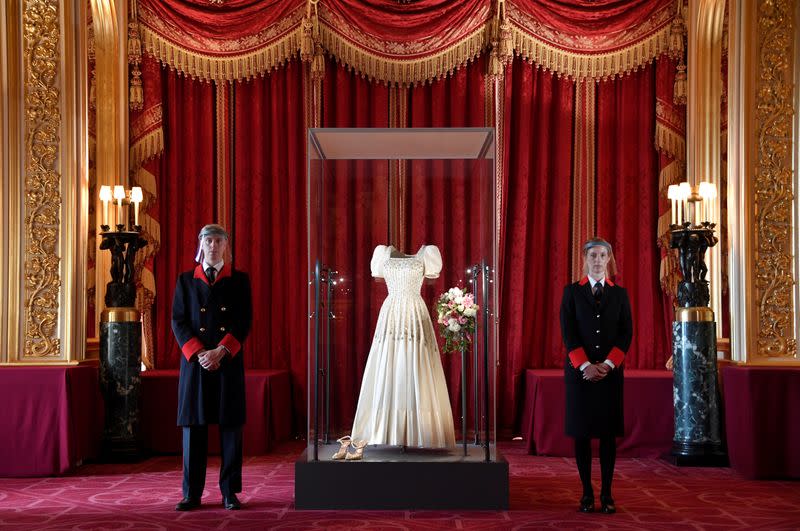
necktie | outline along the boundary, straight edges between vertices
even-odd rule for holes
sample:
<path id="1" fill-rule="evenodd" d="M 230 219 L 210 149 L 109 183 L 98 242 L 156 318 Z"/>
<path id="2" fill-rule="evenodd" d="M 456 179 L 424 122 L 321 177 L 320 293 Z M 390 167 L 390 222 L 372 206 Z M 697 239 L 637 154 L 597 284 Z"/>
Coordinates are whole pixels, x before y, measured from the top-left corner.
<path id="1" fill-rule="evenodd" d="M 205 272 L 210 284 L 214 284 L 216 274 L 216 270 L 212 267 L 208 267 Z"/>
<path id="2" fill-rule="evenodd" d="M 603 285 L 599 282 L 597 282 L 593 288 L 593 292 L 594 298 L 598 301 L 602 298 L 603 292 Z"/>

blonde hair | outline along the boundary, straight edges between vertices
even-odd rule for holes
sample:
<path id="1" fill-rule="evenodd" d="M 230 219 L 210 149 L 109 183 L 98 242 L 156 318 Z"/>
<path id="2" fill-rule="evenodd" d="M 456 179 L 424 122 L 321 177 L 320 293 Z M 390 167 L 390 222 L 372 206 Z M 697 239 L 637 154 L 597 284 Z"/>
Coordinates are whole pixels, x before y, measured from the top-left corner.
<path id="1" fill-rule="evenodd" d="M 612 246 L 611 244 L 602 238 L 598 237 L 594 237 L 586 241 L 582 247 L 584 259 L 583 271 L 585 276 L 588 275 L 589 271 L 587 256 L 590 249 L 596 247 L 603 247 L 608 250 L 609 260 L 606 267 L 606 277 L 612 277 L 617 275 L 617 268 Z"/>

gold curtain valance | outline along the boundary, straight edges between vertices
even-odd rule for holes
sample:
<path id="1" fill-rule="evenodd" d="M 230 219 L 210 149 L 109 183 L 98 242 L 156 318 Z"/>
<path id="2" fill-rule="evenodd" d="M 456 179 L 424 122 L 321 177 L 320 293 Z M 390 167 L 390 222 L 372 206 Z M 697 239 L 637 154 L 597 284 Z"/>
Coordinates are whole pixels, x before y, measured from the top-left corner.
<path id="1" fill-rule="evenodd" d="M 486 0 L 469 18 L 459 21 L 464 26 L 451 32 L 452 39 L 426 37 L 417 41 L 395 41 L 391 35 L 383 37 L 365 33 L 362 29 L 347 26 L 348 18 L 335 10 L 344 5 L 320 1 L 307 2 L 305 16 L 296 7 L 251 38 L 253 43 L 243 47 L 241 37 L 229 42 L 216 40 L 206 54 L 201 49 L 209 41 L 187 35 L 187 46 L 180 43 L 182 32 L 172 30 L 148 8 L 140 9 L 141 32 L 144 49 L 164 64 L 192 77 L 215 82 L 241 80 L 264 74 L 300 53 L 306 62 L 324 53 L 373 81 L 406 86 L 429 82 L 447 75 L 486 51 L 497 50 L 506 61 L 509 50 L 552 72 L 579 80 L 602 80 L 637 70 L 669 50 L 671 23 L 675 11 L 663 3 L 642 26 L 620 33 L 612 39 L 601 40 L 560 34 L 536 20 L 522 0 Z M 596 41 L 601 44 L 593 48 L 591 43 Z"/>

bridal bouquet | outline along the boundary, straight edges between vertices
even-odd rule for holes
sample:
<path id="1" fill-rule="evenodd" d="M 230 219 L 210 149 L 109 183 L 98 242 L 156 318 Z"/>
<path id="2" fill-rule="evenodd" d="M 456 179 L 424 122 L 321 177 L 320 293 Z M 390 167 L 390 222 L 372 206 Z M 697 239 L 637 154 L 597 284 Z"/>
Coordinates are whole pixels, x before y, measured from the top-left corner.
<path id="1" fill-rule="evenodd" d="M 445 341 L 444 352 L 465 352 L 471 341 L 475 329 L 476 317 L 479 306 L 475 304 L 473 294 L 463 292 L 459 287 L 453 287 L 439 296 L 436 303 L 437 319 L 440 328 L 440 332 Z"/>

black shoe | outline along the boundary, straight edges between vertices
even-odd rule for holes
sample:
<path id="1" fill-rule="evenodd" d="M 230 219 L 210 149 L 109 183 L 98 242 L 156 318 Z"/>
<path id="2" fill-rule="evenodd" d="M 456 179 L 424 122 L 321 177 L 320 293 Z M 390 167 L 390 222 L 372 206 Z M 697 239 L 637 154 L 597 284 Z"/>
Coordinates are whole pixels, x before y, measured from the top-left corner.
<path id="1" fill-rule="evenodd" d="M 594 512 L 594 497 L 587 495 L 583 495 L 580 501 L 579 512 L 588 513 Z"/>
<path id="2" fill-rule="evenodd" d="M 605 514 L 614 514 L 616 511 L 614 500 L 611 496 L 600 496 L 601 504 L 601 512 Z"/>
<path id="3" fill-rule="evenodd" d="M 188 511 L 196 508 L 201 505 L 199 498 L 185 497 L 175 506 L 175 511 Z"/>
<path id="4" fill-rule="evenodd" d="M 239 500 L 235 494 L 232 494 L 228 496 L 223 496 L 223 505 L 226 510 L 238 510 L 241 508 L 241 504 Z"/>

